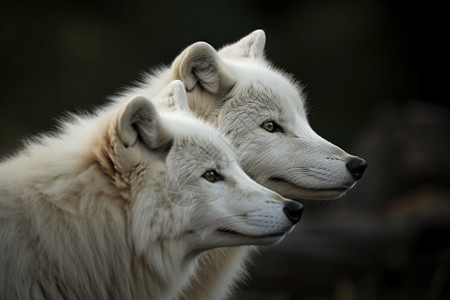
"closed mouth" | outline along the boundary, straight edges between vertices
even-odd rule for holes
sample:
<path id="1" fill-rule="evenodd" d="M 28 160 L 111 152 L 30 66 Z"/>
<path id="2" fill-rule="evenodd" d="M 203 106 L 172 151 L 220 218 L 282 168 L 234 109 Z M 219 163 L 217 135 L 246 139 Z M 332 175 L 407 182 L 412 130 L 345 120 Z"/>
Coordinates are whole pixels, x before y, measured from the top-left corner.
<path id="1" fill-rule="evenodd" d="M 296 186 L 296 187 L 307 190 L 317 192 L 329 191 L 330 192 L 339 192 L 341 193 L 347 191 L 347 189 L 351 186 L 347 187 L 343 187 L 327 188 L 315 188 L 305 187 L 294 183 L 284 178 L 273 176 L 275 177 L 270 177 L 269 180 L 286 183 L 290 185 Z"/>
<path id="2" fill-rule="evenodd" d="M 236 231 L 230 229 L 228 228 L 222 227 L 216 230 L 219 232 L 224 233 L 232 235 L 236 235 L 251 238 L 269 238 L 280 237 L 286 234 L 288 232 L 280 232 L 271 234 L 263 235 L 251 235 L 240 233 Z"/>
<path id="3" fill-rule="evenodd" d="M 219 228 L 217 231 L 219 232 L 232 234 L 239 235 L 239 233 L 233 230 L 226 228 Z"/>

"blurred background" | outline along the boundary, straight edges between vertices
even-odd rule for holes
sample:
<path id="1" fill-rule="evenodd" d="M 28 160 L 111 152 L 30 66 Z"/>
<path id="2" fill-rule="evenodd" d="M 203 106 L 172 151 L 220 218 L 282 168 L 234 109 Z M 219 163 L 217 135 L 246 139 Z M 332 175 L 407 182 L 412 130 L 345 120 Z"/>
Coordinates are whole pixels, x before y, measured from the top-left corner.
<path id="1" fill-rule="evenodd" d="M 202 39 L 217 47 L 237 40 L 255 29 L 264 29 L 267 36 L 266 55 L 275 65 L 295 75 L 304 85 L 309 100 L 311 125 L 319 134 L 353 154 L 366 159 L 370 165 L 364 177 L 352 191 L 339 201 L 305 201 L 304 217 L 295 230 L 279 245 L 262 249 L 250 265 L 249 280 L 242 284 L 233 299 L 342 300 L 365 299 L 450 299 L 450 114 L 448 104 L 449 0 L 413 1 L 364 0 L 284 1 L 263 0 L 237 1 L 142 1 L 122 3 L 107 1 L 1 1 L 0 6 L 0 156 L 7 156 L 19 148 L 22 138 L 55 128 L 55 119 L 65 111 L 88 110 L 105 102 L 106 98 L 137 79 L 142 72 L 170 62 L 187 46 Z"/>

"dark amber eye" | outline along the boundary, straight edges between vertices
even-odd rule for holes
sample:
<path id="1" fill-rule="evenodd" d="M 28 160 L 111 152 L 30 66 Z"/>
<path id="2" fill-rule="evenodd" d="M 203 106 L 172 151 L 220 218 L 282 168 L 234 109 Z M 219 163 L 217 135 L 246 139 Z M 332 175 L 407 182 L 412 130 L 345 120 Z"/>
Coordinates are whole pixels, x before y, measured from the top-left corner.
<path id="1" fill-rule="evenodd" d="M 272 132 L 275 128 L 275 126 L 274 122 L 270 121 L 266 121 L 265 123 L 264 121 L 263 128 L 265 129 L 270 132 Z"/>
<path id="2" fill-rule="evenodd" d="M 223 177 L 214 170 L 210 170 L 206 172 L 201 176 L 210 182 L 214 182 L 218 181 L 223 180 Z"/>
<path id="3" fill-rule="evenodd" d="M 267 120 L 261 124 L 261 127 L 268 131 L 269 132 L 283 132 L 283 129 L 277 124 L 273 121 L 271 120 Z"/>

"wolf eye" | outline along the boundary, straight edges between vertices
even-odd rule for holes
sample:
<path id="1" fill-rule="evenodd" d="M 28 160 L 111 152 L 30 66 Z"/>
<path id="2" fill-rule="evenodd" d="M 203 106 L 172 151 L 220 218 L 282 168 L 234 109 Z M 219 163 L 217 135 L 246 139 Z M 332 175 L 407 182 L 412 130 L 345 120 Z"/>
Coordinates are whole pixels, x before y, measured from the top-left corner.
<path id="1" fill-rule="evenodd" d="M 209 170 L 201 176 L 210 182 L 215 182 L 223 180 L 223 177 L 218 173 L 214 170 Z"/>
<path id="2" fill-rule="evenodd" d="M 265 120 L 260 126 L 269 132 L 284 132 L 284 130 L 278 124 L 271 120 Z"/>

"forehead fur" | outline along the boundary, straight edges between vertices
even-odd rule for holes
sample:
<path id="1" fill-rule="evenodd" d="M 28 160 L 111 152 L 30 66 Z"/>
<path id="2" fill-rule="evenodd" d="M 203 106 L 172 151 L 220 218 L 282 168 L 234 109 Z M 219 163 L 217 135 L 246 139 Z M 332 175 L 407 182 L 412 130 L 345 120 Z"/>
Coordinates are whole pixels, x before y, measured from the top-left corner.
<path id="1" fill-rule="evenodd" d="M 305 104 L 306 100 L 299 82 L 295 80 L 293 76 L 268 65 L 251 63 L 236 63 L 230 59 L 229 63 L 233 73 L 236 77 L 235 95 L 245 97 L 244 94 L 247 94 L 247 99 L 255 98 L 268 106 L 265 107 L 275 106 L 295 109 L 296 111 L 305 112 Z"/>
<path id="2" fill-rule="evenodd" d="M 175 142 L 174 145 L 176 151 L 186 152 L 190 157 L 199 159 L 207 157 L 214 161 L 229 160 L 233 160 L 235 155 L 233 148 L 229 142 L 219 131 L 208 124 L 196 118 L 188 116 L 182 112 L 180 113 L 170 113 L 162 113 L 162 120 L 166 128 L 173 133 Z"/>
<path id="3" fill-rule="evenodd" d="M 236 65 L 234 71 L 238 78 L 237 83 L 232 92 L 233 101 L 228 105 L 228 109 L 237 109 L 229 106 L 238 106 L 247 111 L 247 113 L 253 115 L 253 121 L 259 123 L 265 119 L 273 119 L 279 122 L 284 122 L 284 119 L 290 119 L 294 120 L 297 118 L 306 119 L 307 112 L 305 106 L 305 98 L 302 94 L 300 86 L 291 76 L 273 68 L 262 65 L 254 64 L 249 64 L 244 66 Z"/>

